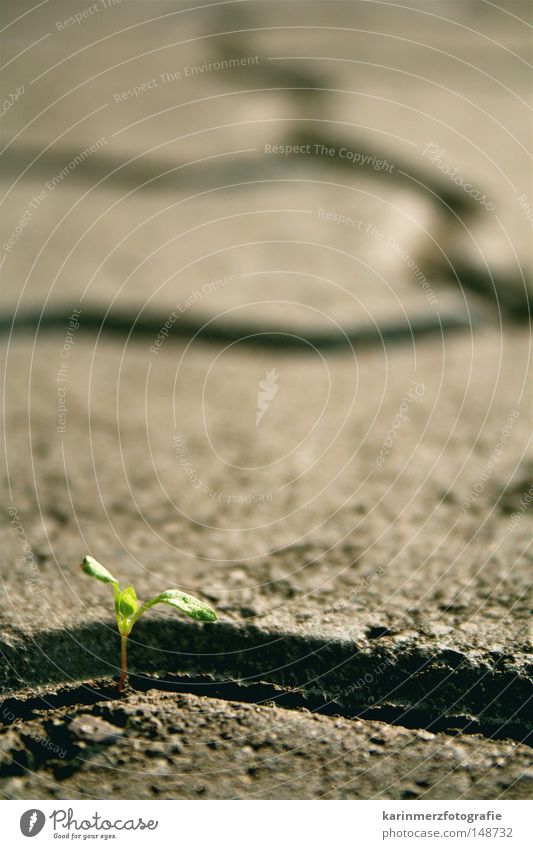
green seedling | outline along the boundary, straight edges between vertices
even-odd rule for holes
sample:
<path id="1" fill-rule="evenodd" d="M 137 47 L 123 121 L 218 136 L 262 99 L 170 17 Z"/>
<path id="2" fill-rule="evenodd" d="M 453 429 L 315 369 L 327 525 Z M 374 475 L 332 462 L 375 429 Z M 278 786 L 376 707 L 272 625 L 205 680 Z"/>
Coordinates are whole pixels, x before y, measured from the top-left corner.
<path id="1" fill-rule="evenodd" d="M 118 686 L 119 693 L 123 690 L 127 680 L 127 639 L 134 625 L 144 612 L 158 603 L 165 603 L 175 608 L 190 618 L 199 621 L 215 621 L 217 616 L 214 610 L 203 602 L 177 589 L 167 590 L 154 597 L 140 606 L 133 585 L 121 590 L 118 581 L 108 570 L 92 557 L 86 555 L 81 562 L 81 569 L 88 575 L 104 583 L 111 584 L 114 592 L 115 611 L 118 629 L 121 639 L 121 674 Z"/>

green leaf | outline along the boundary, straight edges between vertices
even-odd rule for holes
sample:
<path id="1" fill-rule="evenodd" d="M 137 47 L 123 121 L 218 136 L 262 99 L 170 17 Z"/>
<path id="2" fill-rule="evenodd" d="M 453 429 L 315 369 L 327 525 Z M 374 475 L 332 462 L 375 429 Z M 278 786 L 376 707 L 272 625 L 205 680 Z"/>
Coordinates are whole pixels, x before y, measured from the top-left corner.
<path id="1" fill-rule="evenodd" d="M 102 582 L 112 584 L 118 588 L 119 584 L 118 580 L 103 566 L 93 558 L 89 556 L 85 556 L 80 564 L 83 571 L 90 576 L 99 580 Z"/>
<path id="2" fill-rule="evenodd" d="M 145 604 L 144 607 L 146 609 L 158 603 L 165 603 L 174 607 L 187 616 L 195 620 L 202 621 L 215 621 L 217 618 L 215 611 L 209 606 L 196 598 L 176 589 L 170 589 L 160 594 Z"/>
<path id="3" fill-rule="evenodd" d="M 130 619 L 137 612 L 138 604 L 136 593 L 133 587 L 130 586 L 120 592 L 117 601 L 117 609 L 118 615 L 124 619 Z"/>

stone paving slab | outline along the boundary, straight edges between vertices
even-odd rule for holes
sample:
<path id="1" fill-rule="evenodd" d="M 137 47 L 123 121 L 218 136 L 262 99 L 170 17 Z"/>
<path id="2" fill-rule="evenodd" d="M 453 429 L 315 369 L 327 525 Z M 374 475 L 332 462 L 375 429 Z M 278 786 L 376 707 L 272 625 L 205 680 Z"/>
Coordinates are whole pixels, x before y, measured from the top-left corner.
<path id="1" fill-rule="evenodd" d="M 330 718 L 305 711 L 290 711 L 271 705 L 251 705 L 185 694 L 178 695 L 150 690 L 144 694 L 132 692 L 118 703 L 87 688 L 91 705 L 78 704 L 56 712 L 39 708 L 30 719 L 20 720 L 0 733 L 0 793 L 8 798 L 248 799 L 474 799 L 527 798 L 531 790 L 532 760 L 529 748 L 508 742 L 488 742 L 482 738 L 429 733 L 388 726 L 382 723 Z"/>
<path id="2" fill-rule="evenodd" d="M 49 713 L 28 714 L 2 734 L 4 795 L 20 798 L 77 795 L 286 798 L 517 798 L 529 795 L 530 754 L 522 743 L 531 730 L 531 573 L 530 340 L 527 329 L 500 321 L 528 315 L 522 292 L 530 285 L 531 231 L 521 194 L 530 171 L 529 70 L 531 47 L 523 3 L 494 6 L 440 2 L 420 10 L 341 3 L 312 3 L 226 4 L 196 16 L 176 8 L 163 20 L 135 26 L 168 11 L 168 4 L 124 3 L 61 31 L 62 4 L 50 2 L 10 27 L 6 89 L 26 88 L 4 117 L 6 149 L 7 237 L 43 186 L 91 142 L 105 141 L 46 195 L 3 262 L 5 308 L 65 312 L 65 325 L 4 339 L 6 356 L 6 469 L 0 617 L 1 691 L 23 714 L 30 698 L 52 699 Z M 322 350 L 287 353 L 266 343 L 252 353 L 231 339 L 217 346 L 184 343 L 178 332 L 149 336 L 99 332 L 93 309 L 164 316 L 186 302 L 184 318 L 199 322 L 221 314 L 311 332 L 331 325 L 459 315 L 473 325 L 461 335 L 440 334 L 325 356 Z M 106 587 L 89 584 L 76 565 L 88 551 L 146 596 L 174 584 L 211 600 L 222 621 L 205 629 L 156 610 L 137 626 L 129 658 L 139 689 L 118 702 L 109 682 L 117 670 L 117 641 Z M 114 95 L 157 75 L 246 54 L 260 62 L 173 79 L 117 102 Z M 445 172 L 458 169 L 496 205 L 490 210 L 459 202 L 464 191 Z M 350 167 L 340 148 L 391 160 L 395 172 Z M 326 144 L 328 153 L 270 156 L 265 144 Z M 52 758 L 35 736 L 43 731 L 68 746 L 68 763 Z M 278 707 L 245 704 L 253 687 L 279 689 Z M 273 731 L 259 765 L 253 742 L 269 722 Z M 151 677 L 181 693 L 147 692 Z M 198 780 L 197 740 L 208 775 Z M 182 682 L 203 675 L 202 694 Z M 75 687 L 94 677 L 95 697 Z M 343 215 L 362 221 L 362 229 L 338 220 Z M 135 750 L 124 754 L 124 735 L 131 735 Z M 212 699 L 206 679 L 223 694 Z M 30 54 L 16 55 L 42 36 Z"/>
<path id="3" fill-rule="evenodd" d="M 298 687 L 356 710 L 374 702 L 402 711 L 421 707 L 432 720 L 447 714 L 501 730 L 511 720 L 517 740 L 528 733 L 527 715 L 530 696 L 530 517 L 521 502 L 531 480 L 524 459 L 530 433 L 520 402 L 529 365 L 527 334 L 479 333 L 472 356 L 470 339 L 449 339 L 441 352 L 428 342 L 413 350 L 399 346 L 391 359 L 378 354 L 330 359 L 324 380 L 324 364 L 305 357 L 259 356 L 251 359 L 213 347 L 196 347 L 188 363 L 185 350 L 169 339 L 157 355 L 141 344 L 91 343 L 80 328 L 69 356 L 65 431 L 57 433 L 57 340 L 38 340 L 32 364 L 27 344 L 15 342 L 8 354 L 18 366 L 8 385 L 8 445 L 11 512 L 3 519 L 8 569 L 3 579 L 2 641 L 9 664 L 3 686 L 9 692 L 116 671 L 116 639 L 110 631 L 110 595 L 105 587 L 89 584 L 76 565 L 86 551 L 97 557 L 145 597 L 172 584 L 205 596 L 220 612 L 223 623 L 205 631 L 158 613 L 139 631 L 131 661 L 138 671 L 206 670 L 226 678 L 243 674 Z M 271 366 L 279 371 L 279 397 L 265 415 L 264 427 L 255 428 L 257 382 Z M 408 405 L 408 418 L 393 432 L 393 444 L 379 455 L 402 402 Z M 316 426 L 313 435 L 300 431 L 302 424 Z M 405 394 L 417 385 L 420 397 Z"/>
<path id="4" fill-rule="evenodd" d="M 238 350 L 196 345 L 187 349 L 170 339 L 154 354 L 146 342 L 124 345 L 104 339 L 97 343 L 80 329 L 74 330 L 67 368 L 61 373 L 62 339 L 38 337 L 34 353 L 23 339 L 7 351 L 7 440 L 10 493 L 32 542 L 47 560 L 53 551 L 64 566 L 78 562 L 80 542 L 96 555 L 134 569 L 138 581 L 145 567 L 166 578 L 188 568 L 211 571 L 210 583 L 222 589 L 216 570 L 219 562 L 223 583 L 236 560 L 255 568 L 259 558 L 276 555 L 278 569 L 292 575 L 298 555 L 305 564 L 313 550 L 351 551 L 347 565 L 360 577 L 394 561 L 395 566 L 366 590 L 371 594 L 421 578 L 423 584 L 449 569 L 454 576 L 463 571 L 465 592 L 473 574 L 482 582 L 489 561 L 512 574 L 527 531 L 527 511 L 514 530 L 506 530 L 512 505 L 519 506 L 520 484 L 503 509 L 498 502 L 508 480 L 523 467 L 528 447 L 527 392 L 529 369 L 528 333 L 479 332 L 473 339 L 450 337 L 441 348 L 429 342 L 394 348 L 394 355 L 380 352 L 329 358 L 258 353 L 251 360 Z M 259 426 L 255 426 L 258 384 L 270 367 L 278 372 L 279 391 Z M 475 489 L 499 440 L 504 441 L 481 485 Z M 405 417 L 384 444 L 403 403 Z M 65 392 L 66 413 L 60 419 L 58 387 Z M 281 554 L 294 552 L 284 567 Z M 309 564 L 321 584 L 318 565 Z M 12 532 L 7 544 L 19 544 Z"/>

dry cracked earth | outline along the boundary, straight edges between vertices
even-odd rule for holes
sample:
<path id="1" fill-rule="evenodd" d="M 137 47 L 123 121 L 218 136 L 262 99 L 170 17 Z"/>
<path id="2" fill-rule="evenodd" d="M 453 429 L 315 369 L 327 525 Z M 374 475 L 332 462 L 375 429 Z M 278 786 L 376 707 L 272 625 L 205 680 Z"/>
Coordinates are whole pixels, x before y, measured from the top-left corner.
<path id="1" fill-rule="evenodd" d="M 0 640 L 0 794 L 7 799 L 157 798 L 162 799 L 530 799 L 533 785 L 531 611 L 533 460 L 531 453 L 531 224 L 519 195 L 531 174 L 529 3 L 433 2 L 409 7 L 355 2 L 259 2 L 200 4 L 122 1 L 66 24 L 67 5 L 52 0 L 33 9 L 24 2 L 2 4 L 9 28 L 5 92 L 21 92 L 4 114 L 1 336 L 4 414 Z M 129 639 L 130 687 L 118 695 L 119 649 L 110 588 L 90 581 L 77 566 L 85 553 L 94 556 L 144 599 L 175 585 L 213 604 L 220 620 L 203 626 L 157 607 L 142 618 Z M 485 198 L 485 206 L 448 175 L 453 165 Z"/>

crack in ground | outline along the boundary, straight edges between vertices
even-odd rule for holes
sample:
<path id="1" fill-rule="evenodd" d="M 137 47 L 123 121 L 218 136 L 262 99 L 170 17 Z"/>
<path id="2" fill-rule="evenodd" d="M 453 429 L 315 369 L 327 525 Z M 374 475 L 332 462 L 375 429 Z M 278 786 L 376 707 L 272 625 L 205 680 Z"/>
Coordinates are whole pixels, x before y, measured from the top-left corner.
<path id="1" fill-rule="evenodd" d="M 324 701 L 308 696 L 301 690 L 287 690 L 265 682 L 246 683 L 239 681 L 218 681 L 210 675 L 193 676 L 183 675 L 172 675 L 165 678 L 143 676 L 134 674 L 130 676 L 130 691 L 145 693 L 151 690 L 201 696 L 212 699 L 258 705 L 271 705 L 290 710 L 304 710 L 328 716 L 378 721 L 411 729 L 450 734 L 479 734 L 492 739 L 512 739 L 527 745 L 533 746 L 533 733 L 521 725 L 521 735 L 516 723 L 503 726 L 496 730 L 471 716 L 465 715 L 431 716 L 426 710 L 390 705 L 380 705 L 359 710 L 351 710 L 333 700 Z M 91 707 L 103 700 L 121 704 L 116 685 L 107 684 L 104 680 L 73 687 L 62 688 L 54 693 L 25 699 L 9 698 L 3 702 L 2 724 L 7 727 L 19 721 L 29 721 L 40 718 L 42 713 L 69 707 Z M 13 714 L 14 718 L 6 721 L 5 713 Z"/>
<path id="2" fill-rule="evenodd" d="M 449 649 L 424 647 L 417 643 L 397 645 L 386 636 L 368 645 L 269 632 L 256 626 L 236 626 L 220 622 L 216 627 L 216 653 L 211 627 L 194 626 L 178 620 L 154 620 L 138 624 L 135 640 L 130 637 L 130 680 L 141 693 L 154 688 L 254 704 L 271 703 L 289 709 L 304 709 L 323 714 L 380 721 L 405 727 L 450 733 L 473 733 L 496 739 L 513 739 L 531 745 L 533 733 L 531 710 L 533 688 L 527 660 L 489 651 L 484 659 Z M 101 699 L 118 699 L 115 687 L 102 683 L 118 670 L 117 636 L 102 622 L 72 630 L 40 633 L 29 644 L 4 646 L 4 691 L 12 690 L 1 706 L 4 713 L 23 720 L 39 710 L 52 710 L 77 704 L 90 705 Z M 18 696 L 28 681 L 32 686 L 58 684 L 58 691 L 24 698 Z M 99 679 L 98 686 L 63 687 L 66 680 Z"/>

